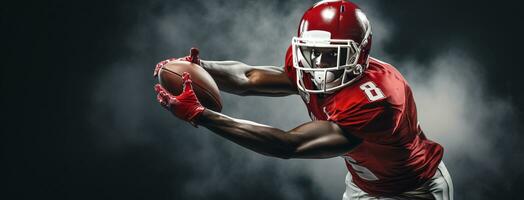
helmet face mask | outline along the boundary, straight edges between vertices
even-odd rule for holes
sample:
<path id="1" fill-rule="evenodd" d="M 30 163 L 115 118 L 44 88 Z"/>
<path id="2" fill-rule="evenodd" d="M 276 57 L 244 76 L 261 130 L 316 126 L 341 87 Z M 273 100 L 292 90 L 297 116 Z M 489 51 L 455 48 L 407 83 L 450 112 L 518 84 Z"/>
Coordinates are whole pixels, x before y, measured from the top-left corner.
<path id="1" fill-rule="evenodd" d="M 355 56 L 355 53 L 353 49 L 354 48 L 340 47 L 340 51 L 337 47 L 315 47 L 306 45 L 302 45 L 298 44 L 298 47 L 303 60 L 305 61 L 304 65 L 305 67 L 316 68 L 338 67 L 341 65 L 347 64 L 347 58 L 351 56 Z"/>
<path id="2" fill-rule="evenodd" d="M 297 70 L 297 85 L 300 90 L 310 93 L 331 93 L 355 81 L 358 76 L 362 74 L 365 66 L 359 63 L 362 46 L 352 40 L 330 39 L 319 37 L 307 37 L 312 32 L 320 33 L 324 31 L 310 31 L 304 33 L 305 37 L 293 37 L 292 42 L 293 65 Z M 306 73 L 311 75 L 313 83 L 315 83 L 316 88 L 306 88 L 303 79 Z"/>
<path id="3" fill-rule="evenodd" d="M 303 17 L 300 24 L 298 37 L 293 37 L 292 42 L 293 65 L 297 72 L 297 85 L 300 91 L 310 93 L 332 93 L 337 90 L 354 82 L 360 77 L 367 66 L 367 60 L 370 46 L 371 34 L 371 30 L 366 17 L 354 4 L 346 1 L 332 1 L 321 4 L 317 4 L 306 12 Z M 306 87 L 303 79 L 310 78 L 314 84 L 314 88 Z M 326 11 L 334 12 L 330 19 L 324 19 Z M 341 17 L 347 20 L 342 22 Z M 337 13 L 336 6 L 340 8 Z M 340 28 L 339 24 L 345 25 Z"/>

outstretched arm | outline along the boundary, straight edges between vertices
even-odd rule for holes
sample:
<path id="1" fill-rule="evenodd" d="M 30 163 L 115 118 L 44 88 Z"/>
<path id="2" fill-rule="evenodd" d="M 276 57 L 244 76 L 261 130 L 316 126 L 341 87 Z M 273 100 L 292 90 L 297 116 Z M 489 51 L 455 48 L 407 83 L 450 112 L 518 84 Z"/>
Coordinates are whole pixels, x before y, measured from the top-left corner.
<path id="1" fill-rule="evenodd" d="M 247 148 L 262 154 L 282 158 L 328 158 L 341 155 L 351 150 L 361 143 L 361 140 L 344 131 L 335 123 L 328 121 L 314 121 L 303 124 L 289 131 L 285 131 L 265 125 L 245 120 L 235 119 L 219 113 L 206 109 L 201 105 L 192 89 L 190 76 L 187 72 L 183 74 L 184 85 L 183 92 L 178 96 L 174 96 L 168 92 L 158 84 L 154 87 L 157 93 L 157 99 L 162 106 L 179 118 L 195 124 L 201 125 L 221 136 Z"/>
<path id="2" fill-rule="evenodd" d="M 154 76 L 157 76 L 159 69 L 169 62 L 176 60 L 182 60 L 195 63 L 201 66 L 210 74 L 220 87 L 221 90 L 230 93 L 243 96 L 251 95 L 266 96 L 284 96 L 293 94 L 297 94 L 297 90 L 294 88 L 292 83 L 282 68 L 271 66 L 252 66 L 236 61 L 211 61 L 201 60 L 199 57 L 199 50 L 193 47 L 190 51 L 190 55 L 178 59 L 173 58 L 159 62 L 156 66 L 154 72 Z"/>
<path id="3" fill-rule="evenodd" d="M 271 66 L 252 66 L 236 61 L 209 61 L 201 60 L 201 65 L 206 71 L 210 73 L 213 78 L 223 91 L 234 94 L 244 96 L 248 95 L 271 96 L 284 96 L 298 93 L 297 91 L 293 86 L 291 81 L 282 68 Z"/>
<path id="4" fill-rule="evenodd" d="M 303 124 L 289 131 L 285 131 L 265 125 L 245 120 L 232 118 L 227 116 L 207 109 L 195 120 L 195 122 L 209 129 L 215 133 L 244 147 L 259 153 L 265 155 L 287 159 L 290 158 L 329 158 L 339 156 L 351 150 L 360 144 L 361 140 L 345 132 L 335 123 L 328 121 L 314 121 Z"/>

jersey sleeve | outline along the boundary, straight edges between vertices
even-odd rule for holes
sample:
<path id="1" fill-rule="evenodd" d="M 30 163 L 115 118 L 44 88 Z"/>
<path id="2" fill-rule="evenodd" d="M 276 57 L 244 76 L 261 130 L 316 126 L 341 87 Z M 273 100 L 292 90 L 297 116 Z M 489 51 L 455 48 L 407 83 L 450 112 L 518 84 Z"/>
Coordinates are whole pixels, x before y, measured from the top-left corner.
<path id="1" fill-rule="evenodd" d="M 375 139 L 375 138 L 394 133 L 400 120 L 401 111 L 386 103 L 380 104 L 372 104 L 362 107 L 353 109 L 337 114 L 330 118 L 330 120 L 336 123 L 346 131 L 362 139 Z"/>

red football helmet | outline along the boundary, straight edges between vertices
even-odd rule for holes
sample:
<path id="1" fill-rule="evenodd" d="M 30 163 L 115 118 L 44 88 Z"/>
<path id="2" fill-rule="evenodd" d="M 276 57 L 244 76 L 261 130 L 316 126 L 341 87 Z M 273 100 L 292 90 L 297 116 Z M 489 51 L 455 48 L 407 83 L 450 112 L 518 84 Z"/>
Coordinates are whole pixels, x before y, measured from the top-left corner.
<path id="1" fill-rule="evenodd" d="M 369 54 L 371 46 L 371 28 L 368 20 L 364 13 L 354 4 L 350 2 L 342 0 L 325 0 L 317 3 L 305 12 L 301 20 L 298 30 L 298 37 L 293 37 L 292 42 L 293 64 L 297 72 L 297 85 L 300 90 L 310 93 L 330 93 L 350 84 L 359 78 L 367 67 Z M 303 79 L 311 79 L 316 87 L 314 88 L 306 88 Z"/>

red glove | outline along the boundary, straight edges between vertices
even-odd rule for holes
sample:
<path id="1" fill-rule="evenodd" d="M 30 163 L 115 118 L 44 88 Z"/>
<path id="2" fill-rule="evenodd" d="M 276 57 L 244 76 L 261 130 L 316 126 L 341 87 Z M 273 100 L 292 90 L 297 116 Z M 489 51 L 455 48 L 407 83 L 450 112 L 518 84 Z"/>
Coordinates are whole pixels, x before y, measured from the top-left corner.
<path id="1" fill-rule="evenodd" d="M 199 57 L 199 51 L 198 49 L 193 47 L 193 48 L 190 49 L 190 55 L 180 58 L 171 58 L 160 62 L 156 65 L 153 76 L 156 77 L 158 76 L 158 73 L 161 68 L 166 64 L 172 61 L 176 61 L 174 60 L 181 61 L 186 61 L 197 64 L 197 65 L 201 65 Z"/>
<path id="2" fill-rule="evenodd" d="M 167 91 L 159 84 L 155 84 L 155 90 L 157 94 L 157 99 L 159 103 L 177 117 L 181 119 L 189 122 L 195 125 L 192 121 L 196 117 L 203 112 L 205 108 L 201 104 L 197 98 L 192 88 L 191 81 L 192 83 L 189 73 L 185 72 L 183 74 L 183 90 L 181 94 L 177 96 L 174 96 Z"/>

